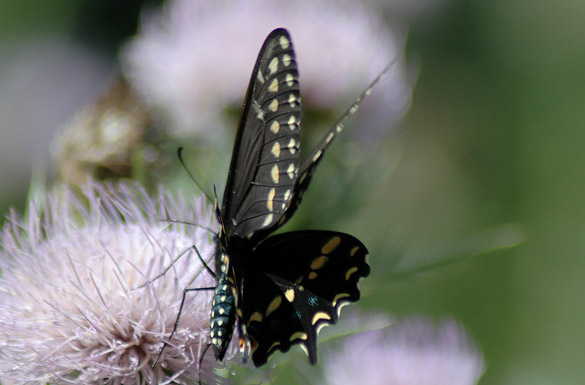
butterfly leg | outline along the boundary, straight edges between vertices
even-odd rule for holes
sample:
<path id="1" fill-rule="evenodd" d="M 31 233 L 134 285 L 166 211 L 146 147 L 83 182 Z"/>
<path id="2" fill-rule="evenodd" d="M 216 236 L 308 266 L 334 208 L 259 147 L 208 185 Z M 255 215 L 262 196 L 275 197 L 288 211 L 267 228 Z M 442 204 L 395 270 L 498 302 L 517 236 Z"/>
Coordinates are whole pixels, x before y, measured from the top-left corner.
<path id="1" fill-rule="evenodd" d="M 199 385 L 203 385 L 201 378 L 201 368 L 204 357 L 211 345 L 211 343 L 208 343 L 206 347 L 202 353 L 201 356 L 199 360 L 198 372 L 199 382 L 198 380 Z"/>
<path id="2" fill-rule="evenodd" d="M 204 291 L 211 290 L 215 290 L 215 287 L 203 287 L 199 288 L 188 288 L 184 290 L 180 307 L 174 325 L 173 329 L 167 341 L 165 342 L 152 366 L 155 367 L 161 357 L 163 352 L 167 345 L 169 345 L 172 338 L 177 329 L 178 325 L 185 301 L 187 293 L 190 292 Z"/>
<path id="3" fill-rule="evenodd" d="M 195 251 L 202 264 L 209 274 L 217 280 L 218 280 L 218 277 L 216 273 L 211 269 L 207 263 L 203 258 L 194 244 L 192 247 Z"/>

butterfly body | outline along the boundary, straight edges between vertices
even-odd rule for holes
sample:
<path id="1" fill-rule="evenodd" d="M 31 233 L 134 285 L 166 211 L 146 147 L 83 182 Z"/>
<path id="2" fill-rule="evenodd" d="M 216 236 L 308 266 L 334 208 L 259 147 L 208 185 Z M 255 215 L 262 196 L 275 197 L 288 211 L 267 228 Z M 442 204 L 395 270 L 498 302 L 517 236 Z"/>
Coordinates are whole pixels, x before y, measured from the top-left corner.
<path id="1" fill-rule="evenodd" d="M 224 253 L 216 260 L 220 261 L 216 267 L 219 272 L 218 281 L 214 293 L 212 304 L 212 310 L 210 322 L 210 336 L 216 360 L 223 360 L 229 342 L 233 333 L 236 317 L 235 308 L 236 310 L 236 290 L 234 278 L 229 276 L 230 270 L 229 259 Z M 224 337 L 229 335 L 229 338 Z"/>
<path id="2" fill-rule="evenodd" d="M 310 230 L 291 232 L 268 237 L 294 214 L 310 181 L 314 170 L 331 141 L 343 127 L 341 122 L 333 128 L 305 162 L 299 168 L 301 102 L 296 61 L 290 36 L 285 29 L 276 29 L 268 36 L 261 49 L 250 81 L 236 138 L 221 209 L 216 205 L 216 215 L 220 224 L 215 256 L 218 281 L 213 298 L 210 335 L 215 357 L 222 361 L 236 325 L 243 362 L 250 356 L 257 367 L 263 365 L 275 350 L 286 351 L 298 343 L 307 351 L 311 364 L 317 362 L 317 333 L 323 326 L 335 323 L 343 306 L 359 299 L 358 281 L 369 274 L 366 247 L 353 236 L 339 232 Z"/>

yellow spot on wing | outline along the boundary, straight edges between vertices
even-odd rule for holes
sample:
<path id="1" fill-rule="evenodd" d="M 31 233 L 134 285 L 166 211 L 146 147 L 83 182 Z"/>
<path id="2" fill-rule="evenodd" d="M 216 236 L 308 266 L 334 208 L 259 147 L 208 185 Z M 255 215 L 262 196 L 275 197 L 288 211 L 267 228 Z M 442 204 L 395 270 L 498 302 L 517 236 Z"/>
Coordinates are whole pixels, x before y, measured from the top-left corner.
<path id="1" fill-rule="evenodd" d="M 293 155 L 295 154 L 297 150 L 296 143 L 295 139 L 291 138 L 287 146 L 291 155 Z"/>
<path id="2" fill-rule="evenodd" d="M 295 297 L 295 293 L 293 288 L 290 288 L 286 290 L 284 294 L 287 301 L 292 303 L 293 302 Z"/>
<path id="3" fill-rule="evenodd" d="M 353 267 L 349 269 L 348 269 L 346 273 L 345 278 L 346 280 L 350 280 L 349 279 L 353 273 L 355 273 L 358 269 L 357 267 Z"/>
<path id="4" fill-rule="evenodd" d="M 316 334 L 318 335 L 323 327 L 330 325 L 327 323 L 322 323 L 318 325 L 316 329 Z"/>
<path id="5" fill-rule="evenodd" d="M 311 280 L 316 278 L 318 275 L 317 273 L 312 271 L 312 272 L 309 273 L 308 278 L 309 279 Z"/>
<path id="6" fill-rule="evenodd" d="M 269 74 L 273 74 L 277 71 L 278 67 L 278 58 L 274 57 L 271 61 L 268 66 L 269 72 Z"/>
<path id="7" fill-rule="evenodd" d="M 346 306 L 351 302 L 349 301 L 344 301 L 346 302 L 341 302 L 337 308 L 336 311 L 337 309 L 337 315 L 339 318 L 342 308 Z"/>
<path id="8" fill-rule="evenodd" d="M 279 87 L 277 86 L 279 85 L 278 80 L 276 77 L 270 84 L 268 88 L 268 91 L 271 92 L 277 92 Z"/>
<path id="9" fill-rule="evenodd" d="M 322 155 L 322 151 L 320 150 L 316 152 L 312 159 L 313 162 L 317 161 L 321 156 Z"/>
<path id="10" fill-rule="evenodd" d="M 359 249 L 359 247 L 357 246 L 353 248 L 352 248 L 350 252 L 350 256 L 353 257 Z"/>
<path id="11" fill-rule="evenodd" d="M 280 226 L 281 225 L 285 222 L 287 217 L 285 216 L 287 215 L 283 215 L 279 221 Z"/>
<path id="12" fill-rule="evenodd" d="M 269 191 L 267 199 L 267 206 L 268 210 L 272 211 L 273 209 L 273 200 L 277 189 L 273 188 Z"/>
<path id="13" fill-rule="evenodd" d="M 279 176 L 280 171 L 279 170 L 278 165 L 275 164 L 272 168 L 271 171 L 271 178 L 274 183 L 277 184 L 279 183 Z"/>
<path id="14" fill-rule="evenodd" d="M 339 245 L 342 239 L 338 236 L 334 236 L 322 247 L 321 252 L 324 254 L 328 254 L 335 250 Z"/>
<path id="15" fill-rule="evenodd" d="M 272 147 L 271 152 L 274 156 L 274 157 L 278 158 L 280 155 L 280 153 L 281 151 L 279 142 L 275 142 Z"/>
<path id="16" fill-rule="evenodd" d="M 326 143 L 330 143 L 334 136 L 334 135 L 331 131 L 331 134 L 330 132 L 326 139 Z"/>
<path id="17" fill-rule="evenodd" d="M 258 312 L 254 312 L 250 317 L 249 321 L 247 322 L 262 322 L 263 318 L 262 314 Z"/>
<path id="18" fill-rule="evenodd" d="M 281 344 L 280 341 L 277 341 L 275 342 L 271 345 L 267 351 L 270 352 L 272 351 Z"/>
<path id="19" fill-rule="evenodd" d="M 326 262 L 327 262 L 329 258 L 328 257 L 323 255 L 315 259 L 311 262 L 310 268 L 313 270 L 317 270 L 323 267 Z"/>
<path id="20" fill-rule="evenodd" d="M 295 130 L 297 126 L 296 120 L 295 116 L 290 116 L 289 120 L 287 122 L 288 125 L 290 130 Z"/>
<path id="21" fill-rule="evenodd" d="M 279 131 L 280 125 L 278 121 L 274 121 L 271 123 L 270 130 L 275 134 L 277 134 Z"/>
<path id="22" fill-rule="evenodd" d="M 290 65 L 291 61 L 292 61 L 292 57 L 290 55 L 286 54 L 282 56 L 283 61 L 283 65 L 286 66 Z"/>
<path id="23" fill-rule="evenodd" d="M 292 341 L 299 339 L 303 340 L 307 340 L 308 337 L 306 333 L 302 332 L 296 332 L 290 336 L 289 340 Z"/>
<path id="24" fill-rule="evenodd" d="M 289 40 L 284 36 L 281 36 L 279 39 L 279 43 L 282 49 L 288 49 L 290 44 Z"/>
<path id="25" fill-rule="evenodd" d="M 262 225 L 262 227 L 265 227 L 271 224 L 273 220 L 273 214 L 271 213 L 266 216 L 264 221 Z"/>
<path id="26" fill-rule="evenodd" d="M 346 293 L 340 293 L 335 296 L 332 302 L 332 304 L 334 307 L 337 306 L 337 302 L 341 299 L 348 297 L 350 297 L 350 294 Z"/>
<path id="27" fill-rule="evenodd" d="M 324 312 L 317 312 L 313 317 L 311 322 L 313 326 L 314 325 L 320 320 L 331 320 L 331 316 L 328 314 Z"/>
<path id="28" fill-rule="evenodd" d="M 274 298 L 268 306 L 266 311 L 265 316 L 267 317 L 273 312 L 278 309 L 282 302 L 282 297 L 280 296 L 278 296 Z"/>
<path id="29" fill-rule="evenodd" d="M 269 110 L 273 112 L 276 112 L 278 109 L 279 104 L 277 99 L 273 99 L 269 106 Z"/>

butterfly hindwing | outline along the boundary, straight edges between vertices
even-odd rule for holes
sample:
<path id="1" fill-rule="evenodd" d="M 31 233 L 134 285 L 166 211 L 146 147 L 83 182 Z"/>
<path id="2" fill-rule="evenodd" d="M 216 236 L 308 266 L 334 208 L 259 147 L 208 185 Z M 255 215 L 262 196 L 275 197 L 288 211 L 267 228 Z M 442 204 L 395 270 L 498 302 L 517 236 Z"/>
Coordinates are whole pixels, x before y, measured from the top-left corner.
<path id="1" fill-rule="evenodd" d="M 279 221 L 291 197 L 297 177 L 298 167 L 301 106 L 297 65 L 290 37 L 285 29 L 276 29 L 268 36 L 261 50 L 254 68 L 245 100 L 243 112 L 237 133 L 223 201 L 222 213 L 227 236 L 259 240 L 269 234 L 261 230 L 271 227 Z"/>
<path id="2" fill-rule="evenodd" d="M 357 285 L 359 279 L 369 274 L 369 267 L 366 261 L 367 249 L 361 242 L 351 235 L 337 232 L 309 230 L 286 233 L 270 237 L 259 245 L 245 268 L 243 287 L 243 319 L 239 322 L 245 322 L 252 346 L 252 358 L 256 366 L 263 365 L 274 350 L 288 351 L 293 344 L 301 343 L 307 352 L 311 363 L 317 363 L 317 332 L 323 325 L 334 324 L 337 320 L 341 307 L 348 303 L 358 301 L 360 294 Z"/>

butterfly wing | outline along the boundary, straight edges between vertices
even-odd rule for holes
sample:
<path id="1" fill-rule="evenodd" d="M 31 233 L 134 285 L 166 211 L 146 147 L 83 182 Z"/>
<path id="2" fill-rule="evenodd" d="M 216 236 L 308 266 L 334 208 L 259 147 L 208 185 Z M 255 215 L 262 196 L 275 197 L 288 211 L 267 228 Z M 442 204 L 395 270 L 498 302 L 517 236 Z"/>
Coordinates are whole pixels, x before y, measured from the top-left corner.
<path id="1" fill-rule="evenodd" d="M 329 147 L 337 135 L 342 132 L 348 119 L 359 110 L 359 107 L 364 98 L 371 94 L 373 87 L 384 78 L 395 62 L 395 60 L 388 64 L 380 74 L 371 82 L 366 90 L 361 93 L 346 112 L 342 115 L 321 140 L 312 152 L 306 159 L 301 166 L 295 184 L 292 195 L 288 201 L 285 212 L 281 217 L 277 224 L 279 228 L 291 218 L 302 200 L 304 192 L 307 190 L 315 170 L 322 158 L 325 152 Z"/>
<path id="2" fill-rule="evenodd" d="M 296 59 L 289 34 L 283 29 L 275 29 L 266 39 L 261 49 L 251 77 L 235 142 L 222 205 L 222 216 L 227 238 L 254 239 L 250 242 L 254 244 L 269 234 L 262 229 L 272 228 L 274 224 L 278 223 L 292 195 L 292 191 L 297 178 L 298 166 L 301 105 Z"/>
<path id="3" fill-rule="evenodd" d="M 286 233 L 268 238 L 258 246 L 246 265 L 243 281 L 243 319 L 239 321 L 244 323 L 251 342 L 252 358 L 256 366 L 262 366 L 276 349 L 287 352 L 292 345 L 300 343 L 307 351 L 311 363 L 315 364 L 317 360 L 317 333 L 322 326 L 336 323 L 341 309 L 345 304 L 356 301 L 361 297 L 357 284 L 360 278 L 368 275 L 370 270 L 366 261 L 367 249 L 361 242 L 351 235 L 337 232 L 312 230 Z"/>

